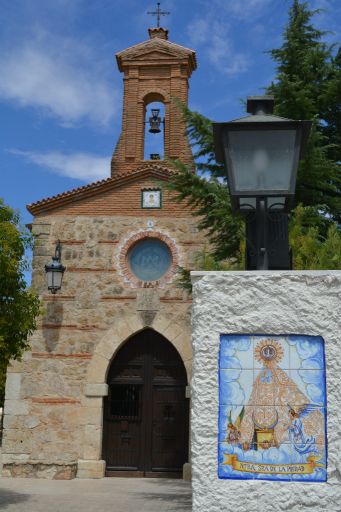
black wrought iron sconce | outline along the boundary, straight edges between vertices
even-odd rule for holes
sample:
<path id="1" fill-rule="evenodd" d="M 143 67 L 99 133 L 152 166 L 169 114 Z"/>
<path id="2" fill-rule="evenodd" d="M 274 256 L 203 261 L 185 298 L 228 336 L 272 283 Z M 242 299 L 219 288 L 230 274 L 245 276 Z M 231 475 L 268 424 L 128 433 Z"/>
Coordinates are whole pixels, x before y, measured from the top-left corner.
<path id="1" fill-rule="evenodd" d="M 48 290 L 50 290 L 52 294 L 56 294 L 57 291 L 61 288 L 63 276 L 66 267 L 63 266 L 61 262 L 61 245 L 60 240 L 58 240 L 56 246 L 55 250 L 55 254 L 52 258 L 52 260 L 49 264 L 45 265 L 45 269 L 47 280 Z"/>

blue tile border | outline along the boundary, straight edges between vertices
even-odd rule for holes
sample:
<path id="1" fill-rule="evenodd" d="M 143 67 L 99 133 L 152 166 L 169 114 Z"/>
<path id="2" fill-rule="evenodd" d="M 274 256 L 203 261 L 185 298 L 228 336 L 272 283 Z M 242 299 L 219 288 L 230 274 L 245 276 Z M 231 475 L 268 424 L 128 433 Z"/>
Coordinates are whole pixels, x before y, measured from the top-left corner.
<path id="1" fill-rule="evenodd" d="M 327 482 L 327 464 L 328 456 L 327 433 L 327 395 L 325 361 L 325 343 L 322 336 L 299 334 L 244 333 L 220 334 L 220 344 L 218 360 L 219 376 L 218 374 L 219 390 L 218 446 L 218 478 L 222 479 L 255 480 L 289 481 L 302 482 Z M 254 350 L 254 344 L 258 341 L 257 338 L 270 338 L 276 341 L 280 341 L 282 337 L 286 338 L 286 342 L 292 346 L 296 346 L 296 351 L 301 362 L 308 360 L 306 367 L 294 367 L 293 370 L 302 371 L 303 375 L 310 376 L 304 372 L 311 370 L 320 370 L 323 383 L 322 401 L 314 402 L 311 397 L 313 394 L 306 395 L 311 401 L 311 406 L 319 410 L 323 409 L 324 437 L 324 451 L 325 457 L 321 457 L 313 462 L 311 457 L 318 457 L 316 450 L 316 444 L 314 438 L 313 440 L 301 430 L 305 438 L 295 438 L 295 449 L 290 457 L 291 463 L 285 457 L 282 462 L 276 462 L 276 458 L 273 459 L 274 462 L 262 462 L 265 454 L 265 460 L 269 460 L 265 453 L 269 450 L 277 450 L 278 448 L 274 445 L 268 449 L 251 449 L 255 454 L 259 454 L 254 461 L 249 461 L 243 460 L 243 451 L 240 443 L 230 441 L 234 444 L 229 444 L 224 441 L 226 438 L 228 428 L 225 409 L 223 416 L 227 426 L 222 427 L 222 409 L 231 406 L 231 411 L 233 406 L 240 408 L 248 405 L 249 396 L 245 396 L 245 403 L 237 403 L 231 399 L 231 404 L 225 397 L 222 404 L 222 398 L 223 394 L 222 389 L 223 383 L 221 377 L 221 370 L 236 370 L 238 366 L 237 362 L 232 360 L 233 368 L 226 367 L 226 363 L 229 359 L 233 360 L 236 351 L 247 351 Z M 255 471 L 260 468 L 256 464 L 262 464 L 261 469 L 273 471 L 308 471 L 305 473 L 294 474 L 294 472 L 285 474 L 277 473 L 279 475 L 274 477 L 272 473 L 260 473 Z M 233 458 L 233 464 L 227 463 L 224 467 L 222 461 L 225 455 L 234 455 L 229 451 L 232 450 L 237 459 Z M 289 443 L 282 442 L 283 448 L 278 455 L 284 457 L 288 455 Z M 310 339 L 316 342 L 317 350 L 311 352 L 307 343 Z M 227 349 L 223 342 L 226 338 L 231 340 L 234 346 Z M 296 426 L 302 426 L 302 421 L 299 421 L 295 418 L 288 426 L 292 426 L 296 420 Z M 278 365 L 278 369 L 285 372 L 291 378 L 291 370 L 282 368 Z M 298 418 L 309 413 L 301 412 L 293 409 L 293 414 L 298 413 Z M 314 462 L 317 464 L 312 473 L 308 473 L 310 466 Z M 246 368 L 239 364 L 239 370 L 251 369 L 248 365 Z M 304 396 L 304 393 L 300 387 L 296 380 L 293 381 Z M 224 362 L 223 367 L 221 367 L 223 348 L 224 350 Z M 323 461 L 324 466 L 320 469 L 317 465 Z M 243 340 L 242 349 L 238 343 L 239 340 Z M 293 466 L 294 463 L 300 466 L 306 465 L 302 468 Z M 289 351 L 290 365 L 293 360 Z M 304 443 L 298 443 L 298 439 L 303 439 Z M 307 451 L 302 451 L 302 455 L 298 454 L 301 449 Z M 222 447 L 227 444 L 229 448 Z M 265 360 L 266 355 L 265 353 L 263 360 Z M 245 361 L 249 359 L 245 356 Z M 258 430 L 256 435 L 260 435 Z M 243 463 L 238 466 L 238 462 Z M 277 463 L 279 467 L 274 467 Z M 242 471 L 245 466 L 246 471 Z M 310 351 L 313 355 L 309 356 Z M 273 403 L 268 405 L 275 406 Z M 300 342 L 299 349 L 297 346 Z M 301 382 L 305 382 L 303 378 Z"/>

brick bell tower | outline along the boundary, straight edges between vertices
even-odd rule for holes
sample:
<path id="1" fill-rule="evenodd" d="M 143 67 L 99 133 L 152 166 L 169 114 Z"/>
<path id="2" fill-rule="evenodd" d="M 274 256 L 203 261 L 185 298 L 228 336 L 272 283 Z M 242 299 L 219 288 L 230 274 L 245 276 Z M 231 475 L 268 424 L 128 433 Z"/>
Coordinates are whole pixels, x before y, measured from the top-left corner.
<path id="1" fill-rule="evenodd" d="M 175 98 L 187 105 L 188 99 L 189 81 L 192 71 L 196 69 L 196 59 L 194 51 L 169 41 L 168 40 L 168 30 L 158 27 L 149 29 L 149 40 L 130 47 L 116 54 L 117 63 L 120 71 L 124 73 L 124 88 L 122 130 L 112 158 L 111 167 L 111 174 L 113 178 L 118 173 L 131 172 L 153 162 L 144 158 L 145 131 L 147 106 L 154 102 L 161 102 L 164 107 L 164 121 L 162 122 L 164 151 L 164 159 L 179 159 L 189 164 L 192 160 L 192 155 L 185 131 L 185 125 Z M 160 159 L 157 164 L 166 165 Z"/>

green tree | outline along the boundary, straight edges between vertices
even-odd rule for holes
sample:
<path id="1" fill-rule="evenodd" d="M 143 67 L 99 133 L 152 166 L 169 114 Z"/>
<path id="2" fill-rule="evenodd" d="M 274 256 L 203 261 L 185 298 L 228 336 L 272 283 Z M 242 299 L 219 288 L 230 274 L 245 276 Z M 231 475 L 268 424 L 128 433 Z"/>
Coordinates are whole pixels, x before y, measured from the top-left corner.
<path id="1" fill-rule="evenodd" d="M 36 328 L 36 318 L 40 311 L 40 301 L 34 292 L 26 287 L 24 273 L 27 267 L 24 258 L 26 248 L 31 247 L 31 235 L 19 225 L 19 215 L 0 200 L 0 404 L 3 404 L 6 372 L 7 367 L 11 359 L 18 359 L 24 350 L 29 348 L 28 337 Z"/>
<path id="2" fill-rule="evenodd" d="M 277 65 L 276 80 L 268 87 L 267 92 L 275 96 L 275 111 L 277 115 L 293 119 L 313 119 L 314 123 L 305 157 L 299 166 L 296 193 L 296 202 L 319 207 L 320 211 L 326 213 L 339 223 L 341 219 L 341 103 L 341 50 L 334 56 L 335 48 L 322 41 L 326 33 L 315 28 L 312 23 L 312 17 L 320 11 L 308 9 L 308 3 L 294 0 L 289 13 L 289 22 L 284 32 L 282 46 L 269 52 Z"/>
<path id="3" fill-rule="evenodd" d="M 330 79 L 327 84 L 326 89 L 326 98 L 327 100 L 323 112 L 323 117 L 325 123 L 322 127 L 322 131 L 329 141 L 330 145 L 328 156 L 333 160 L 339 163 L 341 162 L 341 48 L 339 48 L 336 56 L 332 58 L 332 63 L 330 75 Z"/>
<path id="4" fill-rule="evenodd" d="M 300 163 L 297 180 L 296 197 L 297 204 L 301 204 L 298 214 L 293 214 L 290 228 L 291 232 L 290 239 L 293 247 L 295 268 L 333 268 L 339 268 L 331 249 L 338 244 L 339 233 L 336 222 L 340 222 L 341 206 L 340 158 L 341 148 L 340 114 L 341 110 L 341 53 L 322 41 L 325 33 L 314 28 L 311 19 L 318 11 L 309 11 L 307 3 L 294 0 L 289 13 L 289 21 L 285 31 L 281 48 L 269 52 L 277 64 L 277 75 L 266 92 L 275 95 L 276 115 L 296 119 L 313 119 L 314 123 L 304 160 Z M 223 167 L 216 163 L 213 146 L 212 124 L 209 119 L 180 105 L 187 124 L 189 137 L 193 148 L 196 171 L 178 161 L 172 162 L 177 170 L 169 185 L 179 201 L 183 201 L 193 208 L 193 214 L 199 217 L 199 228 L 206 230 L 213 258 L 219 263 L 224 260 L 232 261 L 233 268 L 241 264 L 244 233 L 243 221 L 232 213 Z M 302 253 L 302 246 L 294 241 L 292 233 L 299 233 L 301 241 L 307 236 L 306 245 L 313 235 L 316 244 L 310 244 L 311 251 L 319 249 L 318 263 L 313 252 L 306 251 L 306 258 Z M 196 268 L 203 268 L 207 259 L 204 254 L 198 254 Z M 186 270 L 181 270 L 180 281 L 186 281 Z M 295 228 L 296 222 L 301 227 Z M 212 262 L 207 266 L 212 267 Z"/>
<path id="5" fill-rule="evenodd" d="M 330 224 L 328 228 L 325 236 L 321 236 L 318 226 L 313 226 L 306 222 L 309 212 L 309 208 L 305 208 L 299 204 L 294 211 L 291 219 L 290 234 L 290 244 L 293 251 L 294 269 L 341 269 L 341 236 L 336 223 Z"/>
<path id="6" fill-rule="evenodd" d="M 175 160 L 173 163 L 177 170 L 167 188 L 175 193 L 175 199 L 179 202 L 184 202 L 193 209 L 193 214 L 198 217 L 198 228 L 206 231 L 214 257 L 218 260 L 238 256 L 241 240 L 243 236 L 243 223 L 232 211 L 229 193 L 227 186 L 219 180 L 220 169 L 213 164 L 216 169 L 212 171 L 210 163 L 198 163 L 201 172 L 210 172 L 209 179 L 206 179 L 205 175 L 194 173 L 191 167 Z M 186 109 L 185 113 L 192 131 L 191 137 L 195 145 L 197 140 L 196 133 L 192 120 L 196 121 L 201 116 Z M 212 141 L 212 154 L 213 152 L 213 139 Z"/>

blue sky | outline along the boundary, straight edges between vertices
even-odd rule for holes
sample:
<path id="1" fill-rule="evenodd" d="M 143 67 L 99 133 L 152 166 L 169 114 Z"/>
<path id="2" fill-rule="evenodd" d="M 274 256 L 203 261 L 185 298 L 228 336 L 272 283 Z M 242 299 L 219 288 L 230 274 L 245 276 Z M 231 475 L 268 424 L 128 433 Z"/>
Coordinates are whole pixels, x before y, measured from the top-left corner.
<path id="1" fill-rule="evenodd" d="M 1 197 L 11 206 L 20 210 L 24 224 L 32 219 L 25 206 L 29 203 L 109 176 L 110 160 L 121 127 L 122 77 L 116 66 L 115 53 L 127 47 L 147 39 L 147 28 L 155 25 L 155 19 L 147 15 L 147 11 L 155 10 L 156 2 L 140 0 L 0 0 L 1 11 L 0 28 L 0 93 L 1 127 L 0 153 L 1 159 Z M 197 50 L 198 68 L 190 81 L 190 106 L 215 120 L 228 120 L 244 114 L 240 100 L 248 95 L 261 93 L 274 75 L 274 65 L 266 51 L 281 44 L 282 34 L 291 0 L 166 0 L 160 4 L 162 9 L 171 12 L 161 23 L 170 30 L 170 40 Z M 309 6 L 323 8 L 324 12 L 316 18 L 316 25 L 320 28 L 332 31 L 328 38 L 331 43 L 341 41 L 341 0 L 310 0 Z"/>

